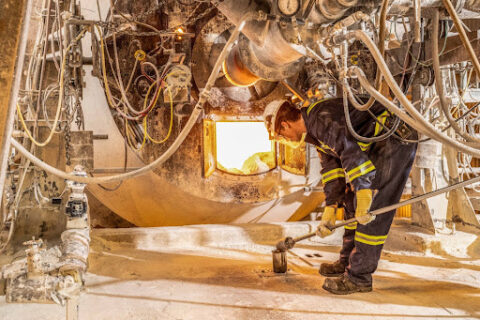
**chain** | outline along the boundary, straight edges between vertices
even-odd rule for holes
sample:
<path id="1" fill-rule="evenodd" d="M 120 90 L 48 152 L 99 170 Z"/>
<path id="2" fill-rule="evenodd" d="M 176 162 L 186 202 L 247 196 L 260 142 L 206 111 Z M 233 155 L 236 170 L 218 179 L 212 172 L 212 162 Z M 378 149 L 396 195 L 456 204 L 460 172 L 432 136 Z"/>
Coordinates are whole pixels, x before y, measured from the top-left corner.
<path id="1" fill-rule="evenodd" d="M 63 129 L 64 133 L 65 147 L 65 152 L 66 164 L 67 166 L 71 165 L 71 134 L 70 125 L 73 119 L 73 115 L 74 111 L 69 108 L 71 107 L 67 107 L 65 111 L 66 115 L 66 121 L 65 126 Z"/>
<path id="2" fill-rule="evenodd" d="M 76 116 L 75 118 L 75 122 L 77 126 L 78 130 L 84 130 L 84 122 L 82 105 L 80 102 L 79 96 L 77 95 L 76 94 L 75 103 L 75 111 L 74 111 Z"/>

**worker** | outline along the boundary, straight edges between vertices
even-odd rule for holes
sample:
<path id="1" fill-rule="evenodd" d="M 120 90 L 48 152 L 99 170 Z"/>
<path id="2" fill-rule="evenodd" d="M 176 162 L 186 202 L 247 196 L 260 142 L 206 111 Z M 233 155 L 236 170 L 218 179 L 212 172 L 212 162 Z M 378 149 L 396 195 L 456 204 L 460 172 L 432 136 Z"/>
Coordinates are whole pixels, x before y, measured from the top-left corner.
<path id="1" fill-rule="evenodd" d="M 397 203 L 400 199 L 414 160 L 417 144 L 405 142 L 398 135 L 389 137 L 381 141 L 370 143 L 358 142 L 352 135 L 347 126 L 343 105 L 343 98 L 334 98 L 314 102 L 307 107 L 298 109 L 289 101 L 274 101 L 266 107 L 264 115 L 265 123 L 272 139 L 285 139 L 291 141 L 304 141 L 314 145 L 319 152 L 322 180 L 326 197 L 326 206 L 317 233 L 322 238 L 332 233 L 327 226 L 335 224 L 337 209 L 344 208 L 344 219 L 357 218 L 358 223 L 353 223 L 346 226 L 339 260 L 333 263 L 323 263 L 320 267 L 319 273 L 326 277 L 323 288 L 333 294 L 348 294 L 356 292 L 372 292 L 372 276 L 378 265 L 382 249 L 394 217 L 395 210 L 376 216 L 369 215 L 369 210 L 373 210 Z M 388 125 L 384 122 L 391 116 L 380 104 L 375 103 L 368 112 L 361 111 L 349 106 L 350 115 L 353 128 L 358 134 L 367 137 L 376 136 Z M 410 130 L 411 136 L 416 137 L 416 133 Z"/>

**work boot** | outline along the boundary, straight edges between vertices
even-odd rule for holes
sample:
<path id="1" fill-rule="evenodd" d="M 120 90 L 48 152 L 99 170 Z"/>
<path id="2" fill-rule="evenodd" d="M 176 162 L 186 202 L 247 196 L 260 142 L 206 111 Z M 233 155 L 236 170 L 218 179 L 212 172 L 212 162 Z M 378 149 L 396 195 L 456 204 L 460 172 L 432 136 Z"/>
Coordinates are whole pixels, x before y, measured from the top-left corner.
<path id="1" fill-rule="evenodd" d="M 354 283 L 344 274 L 343 274 L 338 277 L 334 278 L 326 278 L 322 288 L 331 293 L 339 295 L 345 295 L 357 292 L 372 292 L 372 285 L 366 286 L 360 286 Z"/>
<path id="2" fill-rule="evenodd" d="M 322 263 L 320 266 L 319 273 L 324 276 L 327 277 L 337 277 L 344 273 L 347 266 L 342 263 L 339 260 L 332 263 Z"/>

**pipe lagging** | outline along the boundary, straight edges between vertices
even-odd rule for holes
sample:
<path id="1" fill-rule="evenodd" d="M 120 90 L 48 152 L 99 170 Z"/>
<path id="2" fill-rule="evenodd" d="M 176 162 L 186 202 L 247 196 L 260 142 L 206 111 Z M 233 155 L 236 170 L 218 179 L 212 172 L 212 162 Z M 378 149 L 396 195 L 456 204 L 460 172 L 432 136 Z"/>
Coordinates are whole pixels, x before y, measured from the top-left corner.
<path id="1" fill-rule="evenodd" d="M 121 181 L 143 175 L 166 161 L 174 154 L 186 138 L 190 132 L 203 110 L 203 106 L 207 99 L 210 91 L 220 70 L 221 66 L 232 46 L 238 37 L 246 22 L 255 18 L 256 14 L 247 13 L 239 24 L 235 28 L 226 44 L 222 50 L 216 62 L 204 88 L 201 92 L 198 100 L 187 123 L 171 146 L 158 158 L 149 164 L 143 167 L 133 171 L 111 176 L 101 177 L 85 177 L 79 176 L 63 171 L 51 166 L 35 156 L 22 146 L 23 145 L 12 137 L 10 139 L 11 145 L 19 152 L 26 157 L 35 165 L 49 173 L 57 176 L 61 178 L 87 184 L 102 184 Z"/>

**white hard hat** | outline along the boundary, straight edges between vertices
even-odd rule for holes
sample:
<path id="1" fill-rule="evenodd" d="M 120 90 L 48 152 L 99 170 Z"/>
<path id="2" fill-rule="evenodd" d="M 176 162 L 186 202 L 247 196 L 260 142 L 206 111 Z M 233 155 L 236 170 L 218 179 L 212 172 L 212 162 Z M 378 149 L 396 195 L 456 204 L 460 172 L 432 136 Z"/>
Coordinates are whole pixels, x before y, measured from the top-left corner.
<path id="1" fill-rule="evenodd" d="M 269 136 L 270 140 L 274 139 L 276 130 L 275 125 L 277 117 L 278 112 L 281 106 L 288 101 L 281 99 L 283 100 L 275 100 L 269 103 L 265 108 L 263 115 L 265 125 L 269 134 Z"/>

